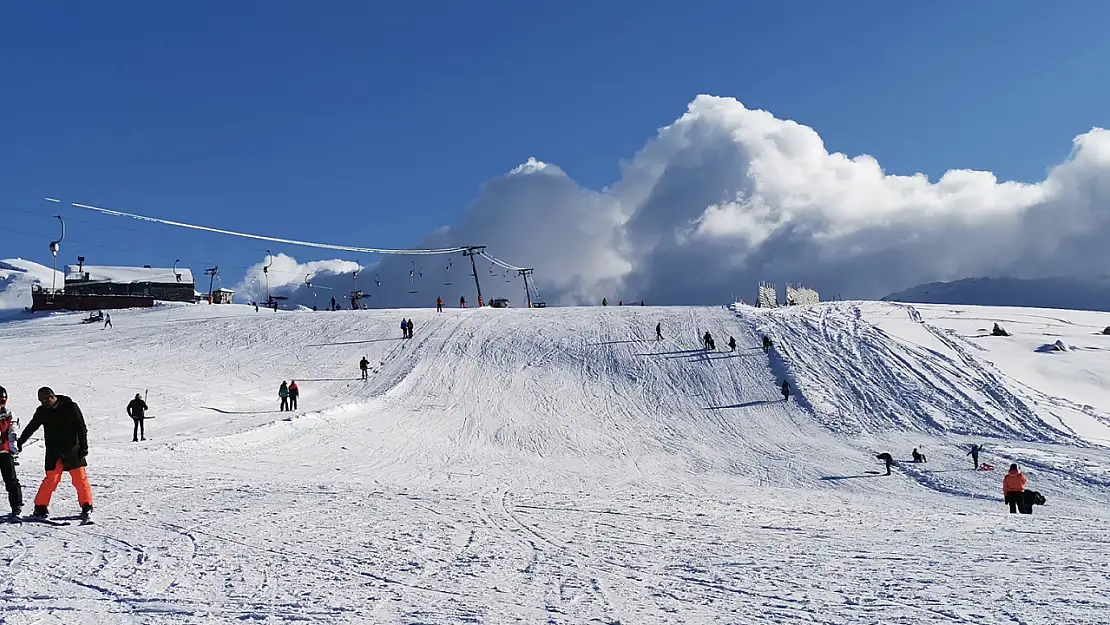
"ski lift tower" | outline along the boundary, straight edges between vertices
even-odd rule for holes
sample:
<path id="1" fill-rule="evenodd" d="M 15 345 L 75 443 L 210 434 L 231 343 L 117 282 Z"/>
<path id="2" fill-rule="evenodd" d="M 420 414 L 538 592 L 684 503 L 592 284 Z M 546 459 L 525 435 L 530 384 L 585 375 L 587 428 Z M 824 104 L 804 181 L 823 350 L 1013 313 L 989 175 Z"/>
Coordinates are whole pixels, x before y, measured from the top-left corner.
<path id="1" fill-rule="evenodd" d="M 530 276 L 534 270 L 531 268 L 523 268 L 517 270 L 518 274 L 523 278 L 526 294 L 528 308 L 532 308 L 533 304 L 531 294 L 531 289 L 528 281 Z"/>
<path id="2" fill-rule="evenodd" d="M 472 265 L 472 273 L 474 277 L 477 292 L 479 308 L 483 305 L 483 301 L 478 274 L 476 268 L 474 257 L 483 253 L 486 248 L 483 246 L 467 246 L 462 253 L 462 254 L 469 257 Z"/>

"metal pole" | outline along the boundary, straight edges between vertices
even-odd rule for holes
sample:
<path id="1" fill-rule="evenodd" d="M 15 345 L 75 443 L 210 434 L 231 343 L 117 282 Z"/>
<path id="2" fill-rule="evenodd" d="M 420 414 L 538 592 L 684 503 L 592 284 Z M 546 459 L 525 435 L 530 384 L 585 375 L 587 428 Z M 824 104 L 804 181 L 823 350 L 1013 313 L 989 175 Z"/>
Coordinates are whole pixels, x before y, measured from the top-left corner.
<path id="1" fill-rule="evenodd" d="M 528 308 L 532 308 L 532 302 L 529 284 L 528 283 L 528 276 L 532 271 L 532 269 L 521 269 L 517 271 L 523 278 L 526 291 L 526 296 Z"/>
<path id="2" fill-rule="evenodd" d="M 472 267 L 472 271 L 475 281 L 479 305 L 483 304 L 482 295 L 478 274 L 476 270 L 476 264 L 474 258 L 475 255 L 478 250 L 485 250 L 484 246 L 469 247 L 463 254 L 470 257 Z"/>

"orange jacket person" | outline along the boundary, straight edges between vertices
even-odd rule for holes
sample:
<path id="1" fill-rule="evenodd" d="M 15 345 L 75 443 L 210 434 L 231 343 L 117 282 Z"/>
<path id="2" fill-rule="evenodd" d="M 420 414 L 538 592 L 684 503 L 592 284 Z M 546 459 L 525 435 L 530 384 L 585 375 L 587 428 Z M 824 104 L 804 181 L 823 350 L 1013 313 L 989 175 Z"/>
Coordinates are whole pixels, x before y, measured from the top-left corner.
<path id="1" fill-rule="evenodd" d="M 1024 508 L 1024 488 L 1027 482 L 1027 478 L 1020 472 L 1016 464 L 1011 464 L 1009 471 L 1003 480 L 1003 490 L 1005 501 L 1009 506 L 1011 514 L 1016 513 L 1019 508 Z"/>
<path id="2" fill-rule="evenodd" d="M 93 508 L 93 493 L 85 470 L 88 451 L 87 430 L 80 408 L 68 397 L 56 395 L 50 387 L 41 387 L 37 393 L 41 405 L 34 414 L 32 420 L 22 432 L 18 442 L 20 448 L 41 426 L 44 430 L 46 475 L 34 500 L 35 507 L 32 516 L 36 518 L 47 518 L 50 501 L 64 470 L 69 472 L 81 505 L 81 518 L 86 521 Z"/>

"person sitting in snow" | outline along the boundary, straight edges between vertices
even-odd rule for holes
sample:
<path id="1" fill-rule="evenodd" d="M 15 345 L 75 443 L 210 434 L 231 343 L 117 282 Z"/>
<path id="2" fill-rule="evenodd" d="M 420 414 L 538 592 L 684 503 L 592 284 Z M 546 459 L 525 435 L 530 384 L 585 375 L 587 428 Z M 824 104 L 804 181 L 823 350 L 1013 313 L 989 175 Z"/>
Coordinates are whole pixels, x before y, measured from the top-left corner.
<path id="1" fill-rule="evenodd" d="M 926 456 L 924 454 L 920 453 L 918 449 L 914 448 L 912 452 L 913 462 L 916 463 L 923 463 L 927 462 Z"/>
<path id="2" fill-rule="evenodd" d="M 996 322 L 993 327 L 992 332 L 992 336 L 1010 336 L 1010 334 Z"/>

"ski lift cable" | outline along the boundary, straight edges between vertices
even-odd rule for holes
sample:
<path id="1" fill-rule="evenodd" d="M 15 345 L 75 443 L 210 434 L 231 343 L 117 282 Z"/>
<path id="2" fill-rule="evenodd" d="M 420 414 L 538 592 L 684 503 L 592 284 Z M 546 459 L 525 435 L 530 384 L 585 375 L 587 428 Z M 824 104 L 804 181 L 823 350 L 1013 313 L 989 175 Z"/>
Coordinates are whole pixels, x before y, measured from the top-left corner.
<path id="1" fill-rule="evenodd" d="M 514 271 L 519 271 L 526 268 L 516 266 L 501 260 L 483 251 L 483 252 L 478 253 L 488 261 L 504 269 Z"/>
<path id="2" fill-rule="evenodd" d="M 71 203 L 74 207 L 86 209 L 110 216 L 127 217 L 138 220 L 238 237 L 307 247 L 364 253 L 398 255 L 437 255 L 457 253 L 467 250 L 467 247 L 436 248 L 430 249 L 404 249 L 374 248 L 320 243 L 281 238 L 235 231 L 152 217 L 78 203 Z"/>

